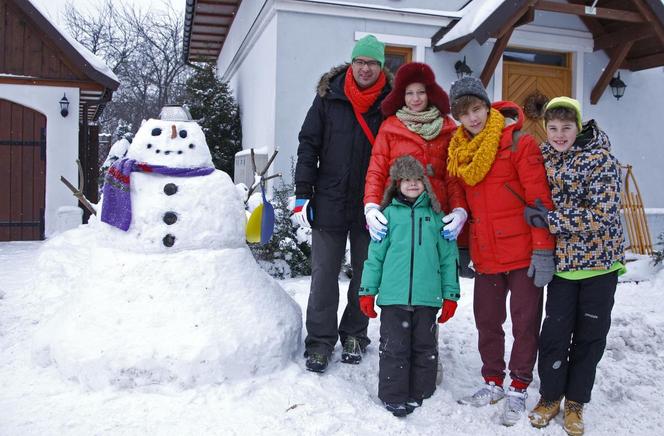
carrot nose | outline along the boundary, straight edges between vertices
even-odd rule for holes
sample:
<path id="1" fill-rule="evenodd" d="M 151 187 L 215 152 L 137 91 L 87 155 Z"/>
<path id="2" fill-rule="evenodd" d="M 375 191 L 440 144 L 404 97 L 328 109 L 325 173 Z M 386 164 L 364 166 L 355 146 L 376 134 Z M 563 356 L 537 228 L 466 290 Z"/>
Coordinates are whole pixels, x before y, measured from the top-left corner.
<path id="1" fill-rule="evenodd" d="M 172 129 L 171 138 L 172 139 L 176 138 L 177 134 L 177 130 L 175 125 L 172 125 Z"/>

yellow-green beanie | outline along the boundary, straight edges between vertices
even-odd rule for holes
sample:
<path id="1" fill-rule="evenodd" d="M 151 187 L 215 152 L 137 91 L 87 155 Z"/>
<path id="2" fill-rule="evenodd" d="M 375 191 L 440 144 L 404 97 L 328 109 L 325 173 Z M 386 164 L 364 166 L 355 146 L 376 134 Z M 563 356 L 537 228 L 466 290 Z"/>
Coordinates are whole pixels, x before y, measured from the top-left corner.
<path id="1" fill-rule="evenodd" d="M 566 108 L 571 110 L 575 112 L 576 116 L 577 126 L 580 132 L 582 129 L 582 117 L 581 113 L 580 104 L 577 100 L 564 96 L 552 98 L 545 106 L 545 111 L 556 108 Z"/>
<path id="2" fill-rule="evenodd" d="M 372 35 L 367 35 L 357 41 L 353 49 L 351 57 L 351 61 L 360 56 L 371 58 L 377 60 L 383 67 L 385 58 L 384 55 L 384 43 L 378 41 L 376 37 Z"/>

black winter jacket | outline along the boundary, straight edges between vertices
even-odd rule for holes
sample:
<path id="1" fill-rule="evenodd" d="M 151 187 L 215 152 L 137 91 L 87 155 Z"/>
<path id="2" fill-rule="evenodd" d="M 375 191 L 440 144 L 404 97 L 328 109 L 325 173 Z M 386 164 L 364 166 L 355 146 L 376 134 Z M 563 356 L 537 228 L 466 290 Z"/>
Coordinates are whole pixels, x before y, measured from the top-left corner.
<path id="1" fill-rule="evenodd" d="M 356 119 L 350 102 L 344 92 L 345 73 L 348 69 L 349 63 L 332 69 L 321 77 L 313 103 L 306 116 L 299 135 L 298 157 L 295 172 L 295 193 L 297 198 L 310 198 L 314 213 L 313 228 L 329 230 L 345 230 L 353 223 L 364 223 L 363 202 L 365 178 L 371 154 L 371 146 L 362 128 Z M 364 116 L 367 124 L 375 136 L 383 120 L 379 107 L 384 97 L 389 93 L 391 86 L 386 84 L 377 100 Z"/>

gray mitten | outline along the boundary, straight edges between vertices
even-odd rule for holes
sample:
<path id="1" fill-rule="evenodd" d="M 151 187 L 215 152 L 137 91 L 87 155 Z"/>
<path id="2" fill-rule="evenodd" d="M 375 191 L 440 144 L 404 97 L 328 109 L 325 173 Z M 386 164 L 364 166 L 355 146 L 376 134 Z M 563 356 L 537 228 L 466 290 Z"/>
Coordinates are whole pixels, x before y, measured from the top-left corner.
<path id="1" fill-rule="evenodd" d="M 552 280 L 555 269 L 554 255 L 552 250 L 534 250 L 532 254 L 531 261 L 527 274 L 527 276 L 533 278 L 533 281 L 536 287 L 543 287 L 549 283 Z"/>

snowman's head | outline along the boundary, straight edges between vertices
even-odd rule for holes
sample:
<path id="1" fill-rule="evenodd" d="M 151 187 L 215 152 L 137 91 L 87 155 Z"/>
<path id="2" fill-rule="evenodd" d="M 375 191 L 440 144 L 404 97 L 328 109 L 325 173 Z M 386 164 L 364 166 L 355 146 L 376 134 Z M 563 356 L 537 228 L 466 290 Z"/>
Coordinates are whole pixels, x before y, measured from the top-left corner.
<path id="1" fill-rule="evenodd" d="M 137 161 L 155 165 L 162 165 L 172 167 L 188 168 L 199 167 L 213 167 L 211 155 L 206 142 L 205 136 L 199 124 L 193 121 L 176 121 L 153 119 L 149 119 L 142 124 L 128 149 L 126 157 Z"/>

